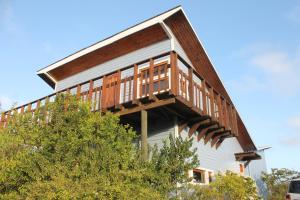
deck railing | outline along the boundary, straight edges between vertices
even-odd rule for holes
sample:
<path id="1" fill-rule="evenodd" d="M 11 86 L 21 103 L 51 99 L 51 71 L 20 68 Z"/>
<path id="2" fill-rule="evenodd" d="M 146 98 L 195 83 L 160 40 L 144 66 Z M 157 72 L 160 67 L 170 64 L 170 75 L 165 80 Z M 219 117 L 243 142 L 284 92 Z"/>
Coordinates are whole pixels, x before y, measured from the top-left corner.
<path id="1" fill-rule="evenodd" d="M 2 113 L 0 119 L 0 127 L 6 127 L 11 117 L 17 113 L 33 112 L 38 108 L 43 106 L 50 102 L 54 102 L 57 94 L 68 94 L 75 95 L 83 101 L 91 101 L 93 106 L 91 110 L 104 112 L 109 109 L 120 109 L 128 104 L 135 104 L 142 99 L 147 98 L 152 99 L 156 96 L 162 94 L 167 94 L 173 96 L 195 110 L 201 115 L 206 115 L 211 117 L 211 119 L 216 121 L 227 130 L 231 130 L 234 134 L 238 134 L 236 111 L 232 105 L 219 93 L 212 87 L 191 67 L 179 56 L 174 52 L 170 52 L 141 62 L 117 71 L 85 82 L 54 93 L 42 98 Z M 125 73 L 126 70 L 133 73 Z"/>

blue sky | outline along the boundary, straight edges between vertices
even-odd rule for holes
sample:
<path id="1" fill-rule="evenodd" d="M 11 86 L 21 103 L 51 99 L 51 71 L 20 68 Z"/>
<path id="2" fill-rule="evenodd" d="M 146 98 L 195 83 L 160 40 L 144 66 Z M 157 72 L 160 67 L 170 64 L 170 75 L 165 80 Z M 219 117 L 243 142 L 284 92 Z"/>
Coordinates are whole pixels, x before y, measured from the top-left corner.
<path id="1" fill-rule="evenodd" d="M 37 70 L 82 48 L 153 16 L 178 5 L 182 5 L 214 64 L 257 146 L 271 146 L 267 153 L 267 160 L 268 168 L 285 167 L 300 170 L 300 36 L 300 1 L 255 0 L 251 1 L 182 1 L 140 1 L 96 1 L 65 1 L 57 0 L 47 1 L 30 0 L 26 1 L 0 0 L 0 99 L 3 108 L 8 108 L 14 102 L 22 104 L 46 95 L 52 92 L 51 88 L 36 75 Z"/>

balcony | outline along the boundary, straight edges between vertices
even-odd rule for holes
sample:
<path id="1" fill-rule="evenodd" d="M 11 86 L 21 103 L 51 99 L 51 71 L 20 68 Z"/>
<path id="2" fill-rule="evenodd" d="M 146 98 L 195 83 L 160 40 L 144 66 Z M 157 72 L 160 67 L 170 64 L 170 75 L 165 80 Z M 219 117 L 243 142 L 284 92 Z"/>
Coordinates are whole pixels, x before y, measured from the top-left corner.
<path id="1" fill-rule="evenodd" d="M 36 109 L 54 101 L 57 94 L 70 94 L 75 95 L 83 101 L 87 101 L 92 102 L 92 110 L 96 112 L 103 112 L 110 111 L 123 116 L 138 112 L 143 109 L 149 110 L 162 107 L 172 114 L 177 115 L 179 119 L 178 124 L 179 134 L 184 128 L 189 127 L 189 136 L 196 134 L 198 141 L 203 138 L 206 143 L 210 141 L 212 146 L 216 145 L 216 149 L 220 146 L 224 139 L 238 135 L 237 114 L 234 106 L 208 83 L 182 58 L 175 52 L 170 52 L 140 62 L 123 68 L 117 71 L 85 82 L 57 92 L 29 103 L 5 112 L 1 114 L 0 123 L 0 127 L 5 128 L 9 122 L 10 118 L 16 113 L 35 112 Z"/>

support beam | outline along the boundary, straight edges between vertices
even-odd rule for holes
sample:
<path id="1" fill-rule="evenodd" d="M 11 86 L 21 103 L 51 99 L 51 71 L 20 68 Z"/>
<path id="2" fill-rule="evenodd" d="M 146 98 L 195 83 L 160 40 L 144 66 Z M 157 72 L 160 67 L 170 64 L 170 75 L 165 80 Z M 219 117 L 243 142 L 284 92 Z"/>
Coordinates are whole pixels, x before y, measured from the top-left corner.
<path id="1" fill-rule="evenodd" d="M 197 138 L 198 141 L 200 141 L 206 134 L 209 129 L 214 128 L 216 128 L 214 127 L 218 125 L 215 124 L 214 125 L 210 125 L 205 128 L 201 129 L 201 130 L 198 135 Z"/>
<path id="2" fill-rule="evenodd" d="M 225 133 L 221 134 L 212 138 L 211 147 L 212 147 L 216 144 L 219 139 L 225 136 L 230 136 L 230 133 Z"/>
<path id="3" fill-rule="evenodd" d="M 145 161 L 149 160 L 148 159 L 148 145 L 147 141 L 148 131 L 148 114 L 146 110 L 142 110 L 141 113 L 141 143 L 142 159 Z"/>
<path id="4" fill-rule="evenodd" d="M 191 125 L 193 126 L 189 129 L 189 133 L 188 134 L 190 138 L 198 128 L 202 125 L 206 123 L 209 123 L 210 120 L 205 120 L 203 121 L 196 122 L 195 124 Z"/>
<path id="5" fill-rule="evenodd" d="M 223 138 L 219 139 L 219 140 L 216 145 L 216 149 L 218 149 L 223 142 L 224 140 L 224 138 Z"/>
<path id="6" fill-rule="evenodd" d="M 116 112 L 116 114 L 123 115 L 125 115 L 133 113 L 140 112 L 142 110 L 146 110 L 162 106 L 170 105 L 171 104 L 175 104 L 176 102 L 175 98 L 169 98 L 171 99 L 159 100 L 159 101 L 147 104 L 140 104 L 140 105 L 133 108 L 127 108 L 118 112 Z"/>
<path id="7" fill-rule="evenodd" d="M 213 136 L 215 134 L 220 132 L 220 129 L 216 129 L 208 133 L 208 135 L 206 135 L 204 143 L 207 144 L 207 143 Z M 221 129 L 223 129 L 222 127 Z"/>
<path id="8" fill-rule="evenodd" d="M 178 125 L 178 134 L 180 135 L 183 130 L 188 126 L 188 122 L 186 121 L 182 122 Z"/>

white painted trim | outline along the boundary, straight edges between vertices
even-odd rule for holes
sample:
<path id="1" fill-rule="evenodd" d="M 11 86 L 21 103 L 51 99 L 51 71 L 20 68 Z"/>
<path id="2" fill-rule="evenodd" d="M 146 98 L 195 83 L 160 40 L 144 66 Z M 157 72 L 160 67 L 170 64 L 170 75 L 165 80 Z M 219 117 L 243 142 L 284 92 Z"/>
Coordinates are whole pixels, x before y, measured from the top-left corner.
<path id="1" fill-rule="evenodd" d="M 174 51 L 175 49 L 175 43 L 174 39 L 175 37 L 172 32 L 166 24 L 162 21 L 163 22 L 160 22 L 161 25 L 164 30 L 168 36 L 170 40 L 171 47 L 171 51 Z"/>

